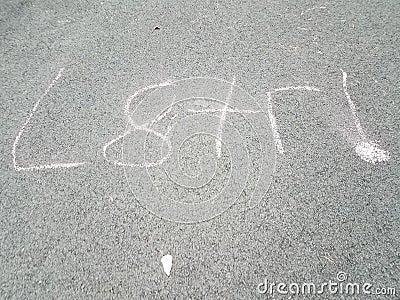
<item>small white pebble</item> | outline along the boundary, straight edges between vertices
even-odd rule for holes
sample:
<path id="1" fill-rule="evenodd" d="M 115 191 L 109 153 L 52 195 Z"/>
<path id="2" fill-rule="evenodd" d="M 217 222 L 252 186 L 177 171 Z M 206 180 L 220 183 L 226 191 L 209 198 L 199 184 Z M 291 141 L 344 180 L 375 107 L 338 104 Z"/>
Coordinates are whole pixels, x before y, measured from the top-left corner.
<path id="1" fill-rule="evenodd" d="M 170 276 L 170 272 L 172 267 L 172 256 L 168 254 L 169 255 L 165 255 L 161 258 L 161 262 L 163 266 L 164 272 L 168 275 L 166 276 Z"/>

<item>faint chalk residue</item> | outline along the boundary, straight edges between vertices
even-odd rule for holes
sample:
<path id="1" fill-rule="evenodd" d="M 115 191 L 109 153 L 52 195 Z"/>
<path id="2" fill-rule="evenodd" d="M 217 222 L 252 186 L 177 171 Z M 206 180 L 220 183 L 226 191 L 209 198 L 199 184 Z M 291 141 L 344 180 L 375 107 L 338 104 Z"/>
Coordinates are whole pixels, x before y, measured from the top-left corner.
<path id="1" fill-rule="evenodd" d="M 348 92 L 347 85 L 347 74 L 344 70 L 340 69 L 342 71 L 343 79 L 342 84 L 344 93 L 346 97 L 352 116 L 354 124 L 359 135 L 360 140 L 355 145 L 355 150 L 358 155 L 365 161 L 372 163 L 378 163 L 386 161 L 390 159 L 390 154 L 385 150 L 381 149 L 379 145 L 375 142 L 368 139 L 361 126 L 361 123 L 357 113 L 356 107 L 350 96 Z"/>
<path id="2" fill-rule="evenodd" d="M 15 171 L 21 171 L 42 170 L 47 169 L 68 168 L 77 167 L 86 164 L 86 162 L 74 163 L 64 163 L 40 165 L 36 166 L 24 167 L 19 166 L 17 162 L 16 155 L 16 149 L 19 141 L 26 127 L 29 123 L 31 119 L 36 111 L 40 103 L 43 99 L 49 92 L 51 89 L 57 82 L 61 76 L 65 68 L 61 68 L 56 77 L 52 81 L 40 98 L 38 99 L 28 117 L 18 133 L 13 144 L 12 151 L 13 163 Z"/>
<path id="3" fill-rule="evenodd" d="M 227 110 L 232 96 L 233 90 L 233 88 L 235 84 L 235 77 L 234 77 L 231 84 L 229 93 L 228 94 L 224 107 L 221 114 L 219 126 L 218 131 L 217 139 L 215 140 L 216 146 L 216 152 L 219 159 L 221 156 L 221 152 L 222 144 L 221 142 L 222 134 L 224 123 L 226 119 Z"/>
<path id="4" fill-rule="evenodd" d="M 163 266 L 163 269 L 167 276 L 170 276 L 170 274 L 172 267 L 172 256 L 168 254 L 166 255 L 165 255 L 161 258 L 161 262 Z"/>

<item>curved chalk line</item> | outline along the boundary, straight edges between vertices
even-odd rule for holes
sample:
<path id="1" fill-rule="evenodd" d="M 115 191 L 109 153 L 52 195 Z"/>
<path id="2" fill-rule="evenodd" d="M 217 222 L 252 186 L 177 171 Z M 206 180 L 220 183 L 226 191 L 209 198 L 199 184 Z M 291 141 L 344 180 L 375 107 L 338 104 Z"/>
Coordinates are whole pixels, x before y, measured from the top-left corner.
<path id="1" fill-rule="evenodd" d="M 133 120 L 130 115 L 130 106 L 133 100 L 137 97 L 141 95 L 150 90 L 171 85 L 173 82 L 168 81 L 160 84 L 150 85 L 138 90 L 132 95 L 128 97 L 127 101 L 125 105 L 124 113 L 128 121 L 128 128 L 123 134 L 119 135 L 114 139 L 104 145 L 103 150 L 103 157 L 109 162 L 116 166 L 129 167 L 146 168 L 151 167 L 158 166 L 164 163 L 170 156 L 172 152 L 172 145 L 170 140 L 168 136 L 151 129 L 151 126 L 156 122 L 162 119 L 170 110 L 170 109 L 166 112 L 150 122 L 141 125 L 137 125 Z M 123 162 L 117 159 L 111 160 L 108 158 L 107 151 L 108 148 L 115 143 L 135 131 L 144 131 L 155 135 L 161 138 L 163 142 L 166 142 L 169 150 L 167 155 L 163 157 L 156 162 L 139 164 L 137 163 L 129 163 Z"/>

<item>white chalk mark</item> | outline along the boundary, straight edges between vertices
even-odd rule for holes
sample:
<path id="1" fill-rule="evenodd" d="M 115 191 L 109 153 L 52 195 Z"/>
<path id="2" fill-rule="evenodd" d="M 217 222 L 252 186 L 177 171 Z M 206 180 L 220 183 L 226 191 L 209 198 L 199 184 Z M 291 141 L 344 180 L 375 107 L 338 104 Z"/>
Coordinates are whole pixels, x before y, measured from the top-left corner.
<path id="1" fill-rule="evenodd" d="M 103 156 L 108 162 L 112 163 L 116 166 L 128 167 L 141 168 L 148 168 L 158 166 L 164 163 L 171 156 L 172 152 L 172 144 L 168 136 L 169 132 L 165 135 L 150 128 L 152 125 L 166 116 L 166 114 L 172 109 L 172 104 L 171 105 L 164 114 L 162 114 L 157 118 L 149 123 L 139 125 L 134 122 L 130 114 L 130 106 L 133 100 L 140 95 L 152 89 L 168 86 L 172 84 L 172 82 L 168 81 L 163 83 L 154 85 L 150 85 L 138 90 L 133 95 L 129 96 L 125 105 L 124 113 L 128 120 L 128 128 L 123 134 L 119 135 L 114 139 L 107 143 L 103 147 Z M 135 131 L 143 131 L 154 134 L 156 136 L 162 139 L 162 141 L 167 143 L 168 149 L 168 153 L 160 159 L 154 162 L 148 163 L 129 163 L 123 162 L 117 159 L 112 160 L 108 159 L 107 150 L 111 145 L 124 138 Z M 176 101 L 174 96 L 172 103 Z"/>
<path id="2" fill-rule="evenodd" d="M 267 95 L 267 104 L 268 114 L 270 121 L 275 142 L 276 147 L 279 153 L 282 155 L 284 154 L 284 150 L 278 129 L 277 123 L 273 111 L 272 99 L 272 95 L 271 92 L 268 92 Z"/>
<path id="3" fill-rule="evenodd" d="M 331 263 L 335 265 L 337 264 L 335 262 L 329 253 L 325 254 L 327 255 L 321 256 L 330 262 Z"/>
<path id="4" fill-rule="evenodd" d="M 26 167 L 14 166 L 14 169 L 17 171 L 27 171 L 40 170 L 51 169 L 68 168 L 72 168 L 81 166 L 86 164 L 86 162 L 83 162 L 79 163 L 65 163 L 53 164 L 34 166 Z"/>
<path id="5" fill-rule="evenodd" d="M 357 110 L 355 105 L 351 98 L 347 88 L 347 74 L 344 70 L 340 69 L 342 71 L 343 79 L 342 84 L 344 93 L 346 97 L 352 116 L 354 124 L 359 135 L 361 141 L 355 144 L 355 149 L 356 153 L 365 161 L 372 163 L 377 163 L 389 160 L 390 154 L 385 150 L 381 149 L 379 145 L 375 142 L 368 139 L 362 128 L 360 120 L 357 114 Z"/>
<path id="6" fill-rule="evenodd" d="M 277 92 L 282 91 L 299 90 L 304 90 L 320 92 L 320 89 L 316 88 L 317 87 L 307 86 L 290 86 L 288 87 L 284 87 L 275 89 L 274 91 Z"/>
<path id="7" fill-rule="evenodd" d="M 171 112 L 173 104 L 174 104 L 176 99 L 176 95 L 175 94 L 172 100 L 171 104 L 167 109 L 166 111 L 161 114 L 151 122 L 153 124 L 163 119 L 164 118 Z"/>
<path id="8" fill-rule="evenodd" d="M 111 160 L 108 158 L 107 151 L 108 147 L 110 147 L 110 146 L 126 136 L 131 133 L 131 129 L 127 129 L 123 134 L 119 135 L 115 138 L 110 141 L 103 146 L 103 156 L 108 162 L 112 163 L 116 166 L 123 166 L 127 165 L 127 164 L 120 162 L 122 161 L 116 160 Z"/>
<path id="9" fill-rule="evenodd" d="M 353 101 L 352 101 L 347 89 L 347 73 L 341 69 L 343 76 L 343 83 L 342 81 L 343 88 L 343 92 L 344 92 L 350 108 L 352 115 L 353 120 L 357 130 L 362 140 L 366 140 L 366 136 L 361 126 L 361 124 L 356 111 L 356 107 Z"/>
<path id="10" fill-rule="evenodd" d="M 355 149 L 356 153 L 360 156 L 360 158 L 367 162 L 375 164 L 376 163 L 380 163 L 386 161 L 390 159 L 390 154 L 385 150 L 381 149 L 379 145 L 377 143 L 373 142 L 360 142 L 356 145 Z"/>
<path id="11" fill-rule="evenodd" d="M 176 113 L 171 116 L 170 121 L 168 125 L 165 137 L 162 141 L 161 149 L 163 149 L 163 148 L 165 141 L 168 145 L 168 152 L 166 156 L 166 159 L 170 157 L 172 153 L 172 145 L 170 137 L 171 131 L 173 127 L 178 123 L 173 121 L 177 116 L 177 114 Z M 163 118 L 168 114 L 171 112 L 172 108 L 176 101 L 176 96 L 175 94 L 170 105 L 166 111 L 165 114 L 161 114 L 163 115 Z"/>
<path id="12" fill-rule="evenodd" d="M 204 109 L 198 110 L 192 109 L 188 109 L 189 112 L 200 113 L 215 113 L 224 112 L 244 114 L 250 114 L 263 113 L 263 111 L 259 110 L 247 110 L 229 109 Z"/>
<path id="13" fill-rule="evenodd" d="M 124 133 L 118 136 L 114 139 L 107 143 L 103 147 L 103 157 L 109 162 L 117 166 L 125 167 L 142 168 L 148 168 L 157 166 L 162 165 L 165 161 L 169 159 L 172 153 L 172 144 L 168 136 L 169 135 L 164 135 L 147 127 L 149 125 L 145 124 L 140 126 L 136 125 L 136 128 L 132 129 L 131 128 L 127 129 Z M 139 130 L 151 133 L 162 139 L 162 141 L 167 143 L 168 149 L 168 153 L 160 159 L 154 162 L 148 163 L 131 163 L 123 162 L 117 159 L 112 160 L 108 159 L 107 150 L 111 145 L 124 138 L 135 131 L 141 131 Z"/>
<path id="14" fill-rule="evenodd" d="M 161 87 L 164 87 L 172 84 L 172 82 L 168 81 L 160 84 L 147 86 L 137 91 L 132 95 L 128 98 L 125 107 L 125 114 L 128 119 L 129 122 L 132 127 L 136 127 L 136 124 L 135 124 L 130 116 L 130 107 L 131 103 L 133 100 L 135 98 L 149 90 Z"/>
<path id="15" fill-rule="evenodd" d="M 72 22 L 71 20 L 57 20 L 57 23 L 62 24 L 66 24 Z"/>
<path id="16" fill-rule="evenodd" d="M 77 167 L 86 164 L 86 162 L 74 163 L 61 163 L 41 165 L 36 166 L 22 167 L 18 165 L 16 157 L 16 149 L 19 141 L 26 127 L 29 123 L 34 114 L 38 108 L 39 104 L 57 82 L 62 75 L 64 68 L 61 68 L 56 77 L 52 81 L 45 91 L 40 97 L 35 104 L 33 108 L 25 122 L 18 133 L 13 144 L 12 151 L 14 169 L 17 171 L 46 170 L 45 169 L 69 168 Z"/>
<path id="17" fill-rule="evenodd" d="M 163 269 L 167 276 L 170 276 L 170 274 L 172 267 L 172 256 L 168 254 L 166 255 L 165 255 L 161 258 L 161 262 L 163 266 Z"/>
<path id="18" fill-rule="evenodd" d="M 301 15 L 305 15 L 303 14 L 309 12 L 319 9 L 325 9 L 328 7 L 322 6 L 318 7 L 314 7 L 307 9 L 306 10 L 301 12 Z"/>
<path id="19" fill-rule="evenodd" d="M 227 96 L 225 104 L 221 114 L 220 120 L 217 137 L 215 140 L 216 146 L 216 152 L 219 159 L 221 156 L 221 151 L 222 145 L 221 141 L 223 128 L 225 120 L 226 120 L 226 116 L 230 100 L 231 100 L 233 91 L 233 88 L 235 84 L 235 78 L 234 76 L 231 84 L 230 89 L 230 90 Z"/>
<path id="20" fill-rule="evenodd" d="M 311 29 L 302 27 L 297 27 L 297 29 L 305 31 L 309 31 Z"/>

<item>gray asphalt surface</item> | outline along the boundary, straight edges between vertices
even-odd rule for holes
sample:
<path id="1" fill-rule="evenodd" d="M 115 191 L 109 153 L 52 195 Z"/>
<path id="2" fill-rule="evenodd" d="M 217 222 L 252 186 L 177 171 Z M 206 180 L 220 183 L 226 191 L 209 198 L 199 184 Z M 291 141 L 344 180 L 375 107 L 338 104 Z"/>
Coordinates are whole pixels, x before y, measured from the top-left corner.
<path id="1" fill-rule="evenodd" d="M 260 294 L 256 288 L 262 281 L 293 283 L 334 281 L 339 271 L 347 274 L 346 282 L 372 283 L 374 287 L 396 288 L 397 296 L 357 295 L 353 299 L 400 299 L 400 251 L 399 160 L 400 108 L 399 55 L 400 1 L 144 1 L 4 1 L 0 3 L 1 78 L 0 128 L 0 299 L 289 299 L 290 295 Z M 266 196 L 253 210 L 243 210 L 238 204 L 212 220 L 194 224 L 180 224 L 164 220 L 146 210 L 134 197 L 123 168 L 111 165 L 103 156 L 101 147 L 125 130 L 124 106 L 127 98 L 143 86 L 196 76 L 233 80 L 264 106 L 268 91 L 281 87 L 306 85 L 318 87 L 322 92 L 293 91 L 274 94 L 274 111 L 285 152 L 276 156 L 276 169 L 270 186 L 265 182 Z M 348 87 L 366 135 L 390 153 L 390 160 L 380 164 L 371 164 L 360 159 L 351 144 L 357 135 L 342 87 L 341 68 L 348 73 Z M 84 167 L 15 172 L 11 153 L 13 144 L 32 108 L 62 67 L 63 75 L 42 101 L 23 134 L 17 148 L 17 160 L 24 166 L 62 162 L 88 162 Z M 306 295 L 305 299 L 352 299 L 350 295 L 325 292 L 320 295 Z M 165 253 L 174 256 L 170 277 L 163 272 L 160 260 Z"/>

